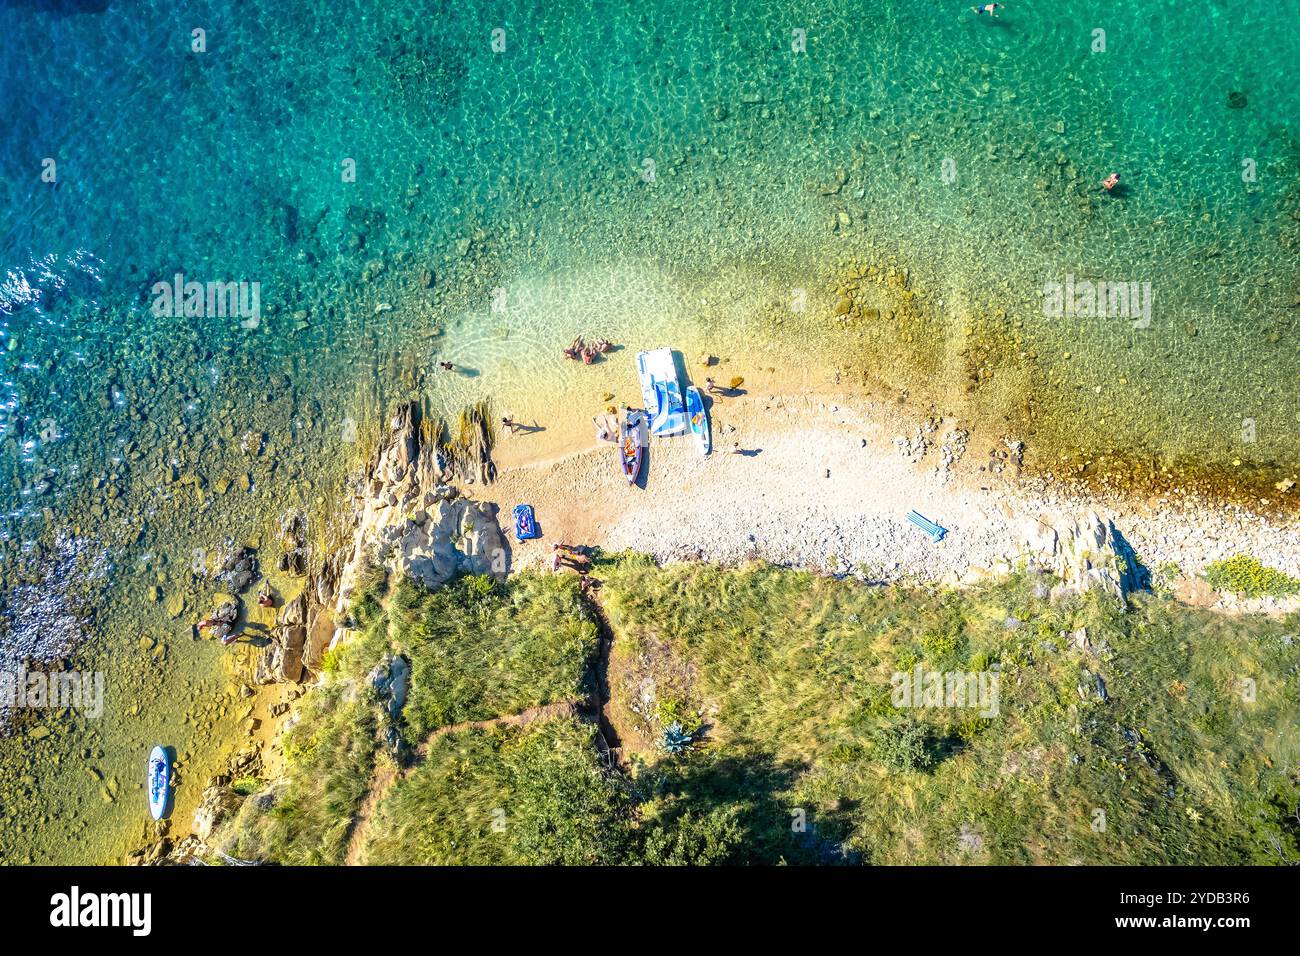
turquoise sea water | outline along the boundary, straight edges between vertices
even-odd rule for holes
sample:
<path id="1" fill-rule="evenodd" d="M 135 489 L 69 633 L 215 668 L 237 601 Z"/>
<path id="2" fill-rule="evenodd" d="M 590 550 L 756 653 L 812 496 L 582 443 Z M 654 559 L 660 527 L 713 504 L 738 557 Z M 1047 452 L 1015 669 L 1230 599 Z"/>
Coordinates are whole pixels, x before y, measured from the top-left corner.
<path id="1" fill-rule="evenodd" d="M 86 610 L 61 612 L 81 638 L 56 656 L 109 670 L 108 714 L 98 722 L 59 724 L 34 747 L 0 741 L 0 764 L 20 786 L 0 799 L 4 819 L 23 823 L 0 856 L 10 860 L 117 856 L 143 828 L 133 789 L 115 798 L 85 766 L 133 785 L 149 743 L 164 735 L 202 766 L 219 751 L 239 709 L 209 704 L 230 680 L 228 657 L 188 633 L 212 589 L 192 573 L 195 550 L 256 537 L 274 563 L 273 525 L 287 508 L 327 509 L 355 452 L 348 430 L 400 396 L 419 395 L 446 410 L 487 394 L 513 404 L 589 387 L 557 353 L 576 334 L 603 334 L 628 345 L 770 356 L 775 366 L 835 353 L 891 387 L 917 389 L 1027 440 L 1029 462 L 1050 469 L 1060 456 L 1274 479 L 1300 460 L 1300 89 L 1300 3 L 1278 2 L 1009 3 L 998 21 L 972 16 L 966 3 L 390 3 L 222 2 L 191 5 L 23 0 L 0 9 L 0 329 L 0 497 L 5 585 L 74 586 Z M 189 280 L 259 283 L 262 316 L 255 329 L 227 316 L 156 317 L 151 286 L 180 272 Z M 1150 327 L 1123 316 L 1045 316 L 1042 287 L 1067 277 L 1151 284 Z M 80 542 L 78 573 L 47 574 L 67 540 Z M 167 646 L 161 662 L 138 648 L 142 634 Z M 1096 184 L 1119 170 L 1123 191 L 1109 196 Z M 212 711 L 182 726 L 175 715 L 193 707 Z M 437 359 L 463 367 L 452 376 L 428 371 Z M 142 695 L 167 705 L 130 710 Z M 10 627 L 24 603 L 8 599 Z"/>

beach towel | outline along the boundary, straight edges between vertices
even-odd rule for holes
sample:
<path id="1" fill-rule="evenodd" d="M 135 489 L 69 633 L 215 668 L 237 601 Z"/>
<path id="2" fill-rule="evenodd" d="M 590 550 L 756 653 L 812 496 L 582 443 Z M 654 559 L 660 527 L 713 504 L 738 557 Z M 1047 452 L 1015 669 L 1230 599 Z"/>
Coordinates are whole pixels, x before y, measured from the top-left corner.
<path id="1" fill-rule="evenodd" d="M 513 515 L 517 540 L 522 541 L 541 537 L 536 527 L 534 512 L 532 506 L 527 504 L 519 504 L 513 510 Z"/>

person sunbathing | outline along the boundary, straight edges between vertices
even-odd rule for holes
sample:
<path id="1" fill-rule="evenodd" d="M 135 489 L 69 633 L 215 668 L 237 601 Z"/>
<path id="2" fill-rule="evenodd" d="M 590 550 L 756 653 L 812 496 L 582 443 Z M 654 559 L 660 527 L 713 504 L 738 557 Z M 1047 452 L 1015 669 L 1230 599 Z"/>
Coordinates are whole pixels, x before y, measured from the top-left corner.
<path id="1" fill-rule="evenodd" d="M 553 561 L 565 563 L 578 570 L 582 570 L 589 566 L 591 561 L 586 549 L 580 546 L 572 546 L 556 542 L 553 546 Z"/>

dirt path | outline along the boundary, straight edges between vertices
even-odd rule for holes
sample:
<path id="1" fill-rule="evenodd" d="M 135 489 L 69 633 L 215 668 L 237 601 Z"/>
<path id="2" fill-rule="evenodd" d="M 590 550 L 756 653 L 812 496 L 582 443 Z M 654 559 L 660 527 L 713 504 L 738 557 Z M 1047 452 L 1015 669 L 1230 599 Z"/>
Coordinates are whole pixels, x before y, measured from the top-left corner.
<path id="1" fill-rule="evenodd" d="M 434 742 L 444 736 L 472 729 L 484 729 L 501 726 L 522 726 L 538 721 L 564 716 L 576 716 L 579 711 L 579 703 L 574 701 L 562 701 L 533 708 L 514 714 L 485 720 L 469 721 L 437 728 L 431 732 L 417 748 L 417 760 L 405 773 L 411 772 L 425 758 L 430 747 Z"/>
<path id="2" fill-rule="evenodd" d="M 609 766 L 626 771 L 622 750 L 622 741 L 615 727 L 610 710 L 611 690 L 608 675 L 610 657 L 614 639 L 614 635 L 603 607 L 596 595 L 597 581 L 595 587 L 584 589 L 583 598 L 597 625 L 598 631 L 598 651 L 593 671 L 595 698 L 595 722 L 597 726 L 597 736 L 602 758 L 606 760 Z"/>
<path id="3" fill-rule="evenodd" d="M 472 729 L 486 729 L 499 726 L 524 726 L 534 722 L 564 716 L 580 716 L 580 703 L 576 701 L 561 701 L 528 709 L 517 713 L 484 720 L 468 721 L 436 728 L 417 746 L 414 761 L 405 768 L 399 768 L 386 761 L 376 766 L 367 794 L 354 818 L 344 862 L 348 866 L 364 865 L 363 857 L 369 829 L 375 811 L 393 784 L 412 773 L 421 765 L 433 743 L 444 736 Z"/>
<path id="4" fill-rule="evenodd" d="M 372 777 L 368 792 L 354 820 L 343 865 L 352 866 L 361 865 L 363 852 L 370 823 L 375 810 L 391 786 L 401 774 L 398 768 L 390 764 L 386 764 L 382 767 L 377 767 Z"/>

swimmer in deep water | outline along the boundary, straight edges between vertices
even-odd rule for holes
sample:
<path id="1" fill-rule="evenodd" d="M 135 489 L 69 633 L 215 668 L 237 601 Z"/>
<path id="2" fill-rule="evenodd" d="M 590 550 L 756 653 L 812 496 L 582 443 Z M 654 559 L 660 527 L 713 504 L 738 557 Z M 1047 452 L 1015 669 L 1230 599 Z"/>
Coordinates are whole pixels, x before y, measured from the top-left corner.
<path id="1" fill-rule="evenodd" d="M 978 15 L 983 14 L 987 14 L 991 17 L 997 17 L 997 10 L 1004 6 L 999 3 L 988 3 L 981 6 L 970 8 L 974 12 Z"/>

